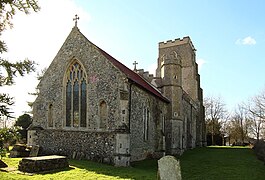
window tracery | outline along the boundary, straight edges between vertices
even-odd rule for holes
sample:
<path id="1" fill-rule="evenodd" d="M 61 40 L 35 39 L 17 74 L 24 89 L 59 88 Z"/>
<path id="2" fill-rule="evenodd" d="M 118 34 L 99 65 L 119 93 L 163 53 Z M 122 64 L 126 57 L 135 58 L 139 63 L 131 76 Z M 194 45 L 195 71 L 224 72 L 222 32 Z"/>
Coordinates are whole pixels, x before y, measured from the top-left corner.
<path id="1" fill-rule="evenodd" d="M 66 78 L 66 85 L 65 89 L 66 93 L 66 104 L 65 109 L 66 107 L 66 121 L 65 125 L 68 127 L 86 127 L 87 125 L 86 121 L 87 111 L 87 77 L 81 65 L 76 61 L 74 61 L 69 67 L 67 71 Z"/>

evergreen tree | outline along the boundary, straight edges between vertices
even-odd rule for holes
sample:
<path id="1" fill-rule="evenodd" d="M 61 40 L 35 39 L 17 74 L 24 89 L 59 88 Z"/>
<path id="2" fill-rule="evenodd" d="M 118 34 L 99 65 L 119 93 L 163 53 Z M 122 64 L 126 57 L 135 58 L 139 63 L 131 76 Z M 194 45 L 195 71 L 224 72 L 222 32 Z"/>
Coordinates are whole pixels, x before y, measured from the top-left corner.
<path id="1" fill-rule="evenodd" d="M 15 121 L 15 126 L 20 127 L 21 127 L 21 129 L 17 131 L 20 133 L 22 140 L 26 140 L 27 138 L 27 129 L 30 125 L 32 122 L 32 117 L 28 114 L 24 114 L 20 116 L 19 116 L 16 122 Z"/>
<path id="2" fill-rule="evenodd" d="M 18 75 L 23 76 L 35 70 L 34 65 L 35 65 L 34 61 L 31 61 L 27 59 L 23 61 L 18 61 L 14 63 L 10 62 L 7 60 L 2 58 L 1 55 L 2 53 L 7 52 L 7 47 L 4 41 L 1 40 L 1 35 L 3 31 L 7 29 L 7 27 L 13 28 L 11 27 L 13 26 L 11 21 L 13 17 L 17 12 L 18 11 L 22 12 L 26 14 L 29 14 L 31 10 L 35 11 L 36 12 L 40 10 L 40 8 L 38 5 L 36 0 L 1 0 L 0 3 L 0 87 L 8 85 L 9 86 L 13 84 L 14 84 L 14 78 Z M 12 97 L 5 93 L 0 93 L 0 116 L 6 116 L 11 117 L 10 115 L 9 106 L 14 104 L 14 101 Z"/>

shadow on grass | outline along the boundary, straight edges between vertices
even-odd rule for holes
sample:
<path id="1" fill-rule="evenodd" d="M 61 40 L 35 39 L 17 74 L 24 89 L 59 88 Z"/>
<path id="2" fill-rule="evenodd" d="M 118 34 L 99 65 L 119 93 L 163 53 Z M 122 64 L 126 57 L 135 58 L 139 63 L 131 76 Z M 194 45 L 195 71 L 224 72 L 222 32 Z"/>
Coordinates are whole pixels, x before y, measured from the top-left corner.
<path id="1" fill-rule="evenodd" d="M 130 167 L 116 167 L 109 165 L 94 162 L 85 160 L 70 160 L 70 165 L 81 169 L 85 169 L 85 170 L 94 172 L 98 174 L 103 174 L 109 176 L 117 177 L 122 178 L 139 179 L 156 179 L 157 167 L 157 160 L 146 160 L 132 163 Z"/>

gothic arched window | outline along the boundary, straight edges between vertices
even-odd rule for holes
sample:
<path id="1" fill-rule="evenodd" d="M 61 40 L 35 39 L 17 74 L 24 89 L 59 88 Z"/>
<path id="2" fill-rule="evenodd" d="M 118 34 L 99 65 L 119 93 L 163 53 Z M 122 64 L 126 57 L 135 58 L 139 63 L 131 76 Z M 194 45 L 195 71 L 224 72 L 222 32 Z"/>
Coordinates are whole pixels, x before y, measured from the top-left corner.
<path id="1" fill-rule="evenodd" d="M 86 122 L 87 110 L 87 86 L 86 75 L 81 65 L 76 61 L 74 61 L 69 67 L 67 71 L 66 78 L 66 85 L 65 89 L 66 93 L 66 107 L 65 105 L 66 111 L 66 126 L 69 127 L 85 127 L 87 126 Z"/>

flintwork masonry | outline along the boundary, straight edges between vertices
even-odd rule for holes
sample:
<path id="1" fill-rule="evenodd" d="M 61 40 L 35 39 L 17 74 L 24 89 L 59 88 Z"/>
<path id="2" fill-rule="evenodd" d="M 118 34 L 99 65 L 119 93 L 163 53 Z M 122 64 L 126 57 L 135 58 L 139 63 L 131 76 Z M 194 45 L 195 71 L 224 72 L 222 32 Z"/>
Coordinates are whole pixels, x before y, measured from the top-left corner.
<path id="1" fill-rule="evenodd" d="M 189 37 L 159 43 L 159 51 L 158 64 L 155 76 L 135 67 L 138 63 L 134 62 L 135 68 L 131 70 L 107 53 L 89 41 L 80 31 L 77 26 L 77 16 L 75 25 L 38 85 L 39 93 L 33 105 L 33 123 L 28 132 L 28 145 L 39 145 L 45 155 L 53 154 L 62 155 L 77 159 L 86 159 L 121 166 L 129 166 L 131 161 L 136 161 L 151 157 L 158 158 L 166 154 L 171 155 L 180 155 L 187 149 L 205 145 L 204 107 L 202 102 L 203 92 L 200 86 L 200 78 L 196 61 L 195 49 Z"/>

